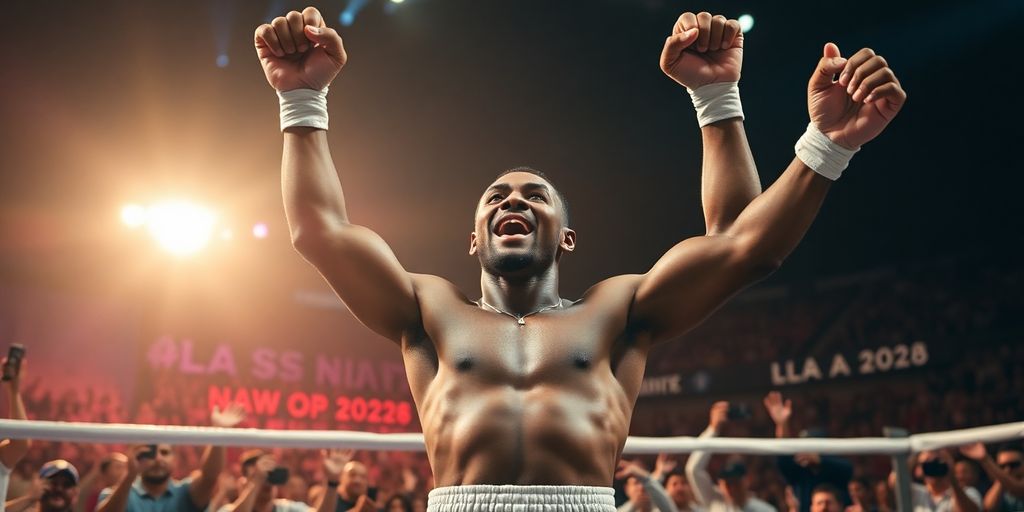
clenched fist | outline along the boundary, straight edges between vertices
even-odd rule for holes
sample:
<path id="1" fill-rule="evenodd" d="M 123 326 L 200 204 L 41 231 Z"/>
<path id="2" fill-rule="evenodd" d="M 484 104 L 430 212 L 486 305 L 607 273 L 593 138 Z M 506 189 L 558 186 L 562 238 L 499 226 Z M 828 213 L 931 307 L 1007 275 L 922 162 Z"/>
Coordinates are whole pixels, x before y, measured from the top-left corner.
<path id="1" fill-rule="evenodd" d="M 823 50 L 823 55 L 808 84 L 808 108 L 811 120 L 817 128 L 834 142 L 849 149 L 855 149 L 876 137 L 896 115 L 905 103 L 907 96 L 886 60 L 867 47 L 857 52 L 848 59 L 842 57 L 836 44 L 828 43 Z M 833 75 L 840 74 L 838 81 L 833 81 Z"/>
<path id="2" fill-rule="evenodd" d="M 739 80 L 742 64 L 743 38 L 738 21 L 705 12 L 697 14 L 686 12 L 679 17 L 673 28 L 672 35 L 667 38 L 660 59 L 661 69 L 670 77 L 679 83 L 691 89 L 717 82 L 734 82 Z"/>
<path id="3" fill-rule="evenodd" d="M 269 24 L 263 24 L 256 28 L 254 39 L 255 47 L 268 81 L 277 92 L 305 88 L 319 90 L 329 85 L 347 61 L 347 57 L 340 35 L 334 30 L 326 26 L 319 11 L 313 7 L 307 7 L 302 12 L 292 11 L 285 16 L 276 18 Z"/>

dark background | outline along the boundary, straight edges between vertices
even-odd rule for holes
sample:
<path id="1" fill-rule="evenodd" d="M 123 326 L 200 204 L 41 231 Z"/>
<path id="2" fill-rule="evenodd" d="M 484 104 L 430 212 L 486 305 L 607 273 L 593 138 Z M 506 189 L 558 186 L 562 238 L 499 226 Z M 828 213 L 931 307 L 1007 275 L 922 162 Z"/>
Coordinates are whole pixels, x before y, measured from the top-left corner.
<path id="1" fill-rule="evenodd" d="M 747 34 L 742 85 L 747 130 L 764 185 L 770 185 L 793 156 L 792 146 L 806 126 L 805 85 L 826 41 L 835 41 L 846 56 L 867 45 L 888 59 L 910 97 L 903 111 L 880 137 L 864 147 L 833 191 L 807 237 L 771 282 L 786 283 L 963 251 L 1016 258 L 1021 233 L 1019 143 L 1018 34 L 1024 11 L 1019 2 L 863 2 L 856 4 L 796 2 L 544 1 L 408 0 L 388 15 L 383 2 L 370 2 L 342 33 L 351 59 L 330 91 L 332 150 L 344 183 L 352 219 L 380 232 L 410 271 L 440 273 L 476 297 L 478 264 L 466 254 L 473 204 L 496 172 L 514 165 L 530 165 L 549 173 L 571 201 L 580 248 L 563 265 L 563 293 L 572 298 L 607 275 L 644 271 L 677 240 L 703 233 L 699 188 L 700 136 L 686 92 L 657 68 L 661 46 L 678 13 L 689 9 L 756 16 L 755 28 Z M 0 83 L 0 278 L 7 282 L 151 296 L 154 289 L 214 291 L 230 300 L 253 293 L 271 298 L 297 288 L 325 289 L 315 272 L 290 250 L 279 195 L 280 140 L 276 100 L 252 51 L 252 31 L 261 21 L 305 3 L 221 1 L 6 2 L 0 47 L 4 78 Z M 259 242 L 242 235 L 185 261 L 163 256 L 117 220 L 125 202 L 145 202 L 175 194 L 210 204 L 243 235 L 255 220 L 270 222 L 270 238 Z M 315 2 L 334 27 L 344 2 Z M 214 64 L 221 50 L 231 58 L 226 69 Z"/>

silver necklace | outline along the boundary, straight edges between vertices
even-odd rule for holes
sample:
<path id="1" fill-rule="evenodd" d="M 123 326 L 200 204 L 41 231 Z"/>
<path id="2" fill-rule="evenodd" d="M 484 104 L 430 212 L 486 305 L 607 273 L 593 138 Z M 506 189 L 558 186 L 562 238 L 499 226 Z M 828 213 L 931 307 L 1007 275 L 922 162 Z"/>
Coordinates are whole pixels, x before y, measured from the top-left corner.
<path id="1" fill-rule="evenodd" d="M 563 302 L 561 297 L 557 303 L 547 306 L 541 308 L 532 312 L 522 315 L 516 315 L 490 305 L 481 298 L 481 299 L 475 303 L 479 306 L 485 306 L 497 313 L 506 315 L 516 319 L 519 326 L 525 326 L 525 318 L 549 310 L 562 307 Z"/>

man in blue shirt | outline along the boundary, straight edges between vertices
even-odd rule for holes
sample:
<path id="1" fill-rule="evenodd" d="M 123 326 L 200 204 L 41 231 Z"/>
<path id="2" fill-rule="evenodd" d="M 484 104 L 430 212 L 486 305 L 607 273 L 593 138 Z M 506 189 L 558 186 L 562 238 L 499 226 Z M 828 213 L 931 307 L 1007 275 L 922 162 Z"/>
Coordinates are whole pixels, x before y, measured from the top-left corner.
<path id="1" fill-rule="evenodd" d="M 210 502 L 219 476 L 225 465 L 225 448 L 220 446 L 208 446 L 204 453 L 199 474 L 196 478 L 177 481 L 172 478 L 176 460 L 171 446 L 166 444 L 135 446 L 128 455 L 128 471 L 117 487 L 105 489 L 100 496 L 96 512 L 202 512 Z M 221 411 L 215 408 L 211 416 L 213 426 L 227 428 L 236 426 L 245 418 L 244 411 L 237 403 Z"/>

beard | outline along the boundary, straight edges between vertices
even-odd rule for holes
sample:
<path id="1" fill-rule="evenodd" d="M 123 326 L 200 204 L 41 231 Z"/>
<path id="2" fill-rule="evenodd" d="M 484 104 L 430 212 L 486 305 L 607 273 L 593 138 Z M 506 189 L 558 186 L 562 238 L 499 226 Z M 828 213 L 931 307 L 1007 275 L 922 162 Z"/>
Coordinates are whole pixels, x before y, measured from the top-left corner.
<path id="1" fill-rule="evenodd" d="M 537 259 L 536 255 L 529 253 L 520 253 L 518 254 L 490 254 L 486 259 L 485 267 L 491 269 L 495 273 L 500 275 L 516 273 L 529 268 L 533 266 Z"/>
<path id="2" fill-rule="evenodd" d="M 170 479 L 170 472 L 161 472 L 163 473 L 151 474 L 145 474 L 141 475 L 141 478 L 144 483 L 151 485 L 162 485 Z"/>
<path id="3" fill-rule="evenodd" d="M 47 492 L 41 497 L 40 501 L 39 510 L 43 512 L 63 512 L 71 510 L 72 505 L 70 499 L 62 493 L 54 492 Z M 54 498 L 60 498 L 62 504 L 55 504 L 50 501 Z"/>

